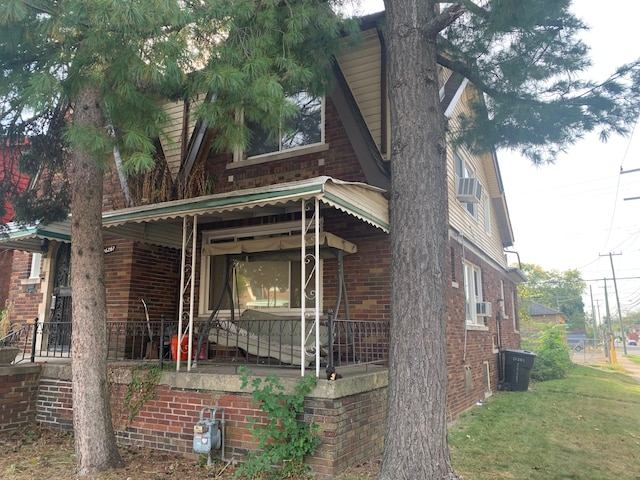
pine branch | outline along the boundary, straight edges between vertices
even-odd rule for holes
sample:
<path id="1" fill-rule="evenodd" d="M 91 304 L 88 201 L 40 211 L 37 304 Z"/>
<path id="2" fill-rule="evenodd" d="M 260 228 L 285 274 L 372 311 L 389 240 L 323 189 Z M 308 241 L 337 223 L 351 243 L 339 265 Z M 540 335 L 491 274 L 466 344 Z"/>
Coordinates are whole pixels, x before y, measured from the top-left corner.
<path id="1" fill-rule="evenodd" d="M 458 2 L 449 6 L 426 25 L 423 31 L 425 35 L 429 38 L 433 37 L 456 21 L 462 15 L 468 11 L 462 4 L 462 2 Z"/>

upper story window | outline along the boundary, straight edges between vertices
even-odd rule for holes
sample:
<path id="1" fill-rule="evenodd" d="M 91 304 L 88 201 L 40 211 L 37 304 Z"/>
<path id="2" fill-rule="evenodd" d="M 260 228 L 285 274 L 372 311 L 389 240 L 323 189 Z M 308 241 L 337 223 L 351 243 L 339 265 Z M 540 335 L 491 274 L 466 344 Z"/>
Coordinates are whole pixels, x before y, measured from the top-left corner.
<path id="1" fill-rule="evenodd" d="M 469 163 L 467 162 L 456 152 L 454 155 L 455 168 L 456 182 L 456 186 L 459 178 L 476 178 L 475 172 Z M 470 215 L 477 219 L 477 203 L 466 202 L 465 204 L 466 208 Z"/>
<path id="2" fill-rule="evenodd" d="M 279 130 L 274 134 L 267 131 L 255 122 L 245 121 L 251 132 L 250 145 L 243 154 L 236 155 L 236 161 L 254 157 L 305 148 L 310 146 L 324 143 L 324 99 L 310 96 L 306 91 L 286 97 L 297 106 L 298 110 L 294 116 L 282 119 Z"/>

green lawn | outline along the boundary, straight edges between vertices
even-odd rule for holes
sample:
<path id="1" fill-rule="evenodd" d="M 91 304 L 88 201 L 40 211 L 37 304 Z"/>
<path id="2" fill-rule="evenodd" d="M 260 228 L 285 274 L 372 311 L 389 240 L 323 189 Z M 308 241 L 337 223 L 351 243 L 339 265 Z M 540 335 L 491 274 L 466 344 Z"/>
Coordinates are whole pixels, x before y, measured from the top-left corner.
<path id="1" fill-rule="evenodd" d="M 531 384 L 529 392 L 498 392 L 482 406 L 475 407 L 466 413 L 450 428 L 449 435 L 452 459 L 456 471 L 464 480 L 503 479 L 591 479 L 640 480 L 640 383 L 620 373 L 601 371 L 586 367 L 575 367 L 567 379 Z"/>

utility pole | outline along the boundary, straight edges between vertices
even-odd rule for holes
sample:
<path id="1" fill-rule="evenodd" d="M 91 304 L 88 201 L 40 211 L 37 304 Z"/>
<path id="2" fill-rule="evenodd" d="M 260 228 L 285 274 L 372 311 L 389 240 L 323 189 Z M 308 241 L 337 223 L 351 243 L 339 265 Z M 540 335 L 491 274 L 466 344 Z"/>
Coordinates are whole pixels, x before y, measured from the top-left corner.
<path id="1" fill-rule="evenodd" d="M 593 332 L 594 342 L 593 347 L 595 348 L 597 344 L 597 336 L 596 338 L 597 331 L 597 327 L 596 312 L 594 308 L 593 294 L 592 291 L 592 285 L 589 285 L 591 303 L 593 320 Z"/>
<path id="2" fill-rule="evenodd" d="M 627 355 L 626 337 L 623 326 L 622 319 L 621 309 L 620 305 L 616 279 L 614 267 L 612 257 L 614 254 L 610 252 L 608 255 L 610 259 L 610 263 L 611 265 L 614 285 L 614 289 L 616 297 L 617 306 L 620 326 L 621 330 L 621 342 L 622 340 L 624 354 Z M 614 255 L 621 255 L 621 253 L 617 253 L 619 254 Z M 599 256 L 604 256 L 603 254 Z"/>
<path id="3" fill-rule="evenodd" d="M 605 277 L 604 281 L 605 285 L 605 304 L 606 312 L 608 327 L 608 337 L 607 342 L 609 346 L 609 359 L 610 363 L 617 364 L 617 356 L 616 356 L 612 330 L 610 310 L 609 306 L 608 295 L 607 280 Z"/>

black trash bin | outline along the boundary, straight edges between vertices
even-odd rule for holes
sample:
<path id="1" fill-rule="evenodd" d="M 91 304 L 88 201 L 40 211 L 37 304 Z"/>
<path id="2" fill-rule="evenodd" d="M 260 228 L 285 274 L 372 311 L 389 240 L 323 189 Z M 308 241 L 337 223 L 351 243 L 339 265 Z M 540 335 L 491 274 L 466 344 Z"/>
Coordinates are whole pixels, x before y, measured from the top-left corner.
<path id="1" fill-rule="evenodd" d="M 536 354 L 532 352 L 524 350 L 503 350 L 504 374 L 503 390 L 516 391 L 527 391 L 531 375 L 531 371 L 534 365 Z"/>

